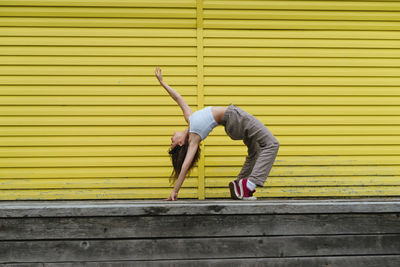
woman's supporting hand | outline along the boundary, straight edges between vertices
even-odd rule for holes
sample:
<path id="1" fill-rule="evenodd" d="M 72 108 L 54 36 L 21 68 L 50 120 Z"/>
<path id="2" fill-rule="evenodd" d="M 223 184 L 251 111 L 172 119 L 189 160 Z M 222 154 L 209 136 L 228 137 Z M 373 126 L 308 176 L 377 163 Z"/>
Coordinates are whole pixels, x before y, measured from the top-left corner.
<path id="1" fill-rule="evenodd" d="M 173 190 L 169 198 L 163 200 L 166 201 L 175 201 L 179 198 L 177 198 L 178 196 L 178 192 L 175 191 L 175 190 Z"/>
<path id="2" fill-rule="evenodd" d="M 155 74 L 159 82 L 162 83 L 163 81 L 162 73 L 161 72 L 161 68 L 157 67 L 155 69 Z"/>

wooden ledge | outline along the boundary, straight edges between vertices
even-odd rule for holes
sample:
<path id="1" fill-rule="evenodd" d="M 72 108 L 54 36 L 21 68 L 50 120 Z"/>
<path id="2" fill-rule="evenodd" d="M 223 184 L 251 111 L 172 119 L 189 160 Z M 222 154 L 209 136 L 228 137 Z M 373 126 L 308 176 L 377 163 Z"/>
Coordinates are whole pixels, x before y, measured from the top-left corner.
<path id="1" fill-rule="evenodd" d="M 400 198 L 397 199 L 362 199 L 296 200 L 268 200 L 246 201 L 220 200 L 207 200 L 203 201 L 195 200 L 181 200 L 173 202 L 157 201 L 121 200 L 92 200 L 84 201 L 80 200 L 52 201 L 0 201 L 0 217 L 69 217 L 114 216 L 145 216 L 180 215 L 247 214 L 313 214 L 317 213 L 321 214 L 336 213 L 400 213 Z"/>

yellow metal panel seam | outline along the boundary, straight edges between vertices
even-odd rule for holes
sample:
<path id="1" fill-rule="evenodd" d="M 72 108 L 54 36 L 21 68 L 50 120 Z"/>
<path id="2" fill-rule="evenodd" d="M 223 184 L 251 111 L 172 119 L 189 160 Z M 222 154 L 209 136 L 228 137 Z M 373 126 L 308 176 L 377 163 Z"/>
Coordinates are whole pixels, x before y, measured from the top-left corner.
<path id="1" fill-rule="evenodd" d="M 203 51 L 203 0 L 196 0 L 197 10 L 197 75 L 198 101 L 197 106 L 198 104 L 198 111 L 204 107 L 204 90 L 203 86 L 204 84 L 204 80 Z M 205 163 L 204 148 L 204 142 L 201 142 L 200 147 L 202 152 L 198 164 L 198 199 L 205 199 L 205 172 L 204 167 Z"/>

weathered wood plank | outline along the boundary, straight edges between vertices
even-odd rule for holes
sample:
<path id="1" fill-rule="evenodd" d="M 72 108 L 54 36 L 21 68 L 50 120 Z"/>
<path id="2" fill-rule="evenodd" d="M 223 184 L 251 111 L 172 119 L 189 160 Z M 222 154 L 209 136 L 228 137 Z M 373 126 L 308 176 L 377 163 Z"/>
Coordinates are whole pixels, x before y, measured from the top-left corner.
<path id="1" fill-rule="evenodd" d="M 368 256 L 324 257 L 312 257 L 290 258 L 277 258 L 241 259 L 221 259 L 199 260 L 184 260 L 162 261 L 129 261 L 107 262 L 91 262 L 69 263 L 58 263 L 55 265 L 65 267 L 76 266 L 79 264 L 87 266 L 112 267 L 117 266 L 160 267 L 169 266 L 184 267 L 188 266 L 195 267 L 222 266 L 220 267 L 231 266 L 254 267 L 274 266 L 275 267 L 290 267 L 294 266 L 299 267 L 327 266 L 334 267 L 351 267 L 355 266 L 372 267 L 380 266 L 393 267 L 400 265 L 400 256 L 395 256 L 389 255 L 387 256 Z M 56 266 L 52 263 L 37 263 L 32 265 L 20 264 L 6 264 L 5 267 L 23 267 L 27 266 L 34 267 L 45 267 Z"/>
<path id="2" fill-rule="evenodd" d="M 210 215 L 188 216 L 142 216 L 110 217 L 64 217 L 58 218 L 54 217 L 38 218 L 0 218 L 0 240 L 65 239 L 87 239 L 129 238 L 190 237 L 258 236 L 290 235 L 369 234 L 400 233 L 400 216 L 396 214 L 300 214 L 289 215 L 283 214 L 281 215 Z"/>
<path id="3" fill-rule="evenodd" d="M 101 216 L 122 216 L 145 215 L 198 215 L 221 214 L 304 214 L 323 213 L 327 214 L 334 213 L 400 213 L 400 201 L 393 199 L 371 199 L 367 201 L 361 199 L 319 200 L 300 200 L 293 199 L 289 200 L 260 200 L 253 202 L 246 202 L 229 200 L 215 201 L 211 200 L 207 201 L 194 201 L 182 200 L 174 202 L 152 201 L 132 201 L 118 200 L 78 201 L 4 201 L 0 202 L 0 217 L 38 217 Z"/>
<path id="4" fill-rule="evenodd" d="M 390 235 L 349 235 L 327 236 L 301 236 L 251 237 L 197 238 L 115 240 L 101 240 L 23 241 L 6 241 L 0 242 L 0 259 L 6 262 L 54 262 L 77 261 L 101 261 L 124 260 L 162 260 L 185 259 L 259 258 L 278 257 L 353 255 L 385 255 L 389 254 L 400 255 L 400 233 Z"/>
<path id="5" fill-rule="evenodd" d="M 177 267 L 185 267 L 189 266 L 194 267 L 223 267 L 230 266 L 253 267 L 263 267 L 267 266 L 280 267 L 312 267 L 316 266 L 343 267 L 352 267 L 356 266 L 371 267 L 383 266 L 388 267 L 396 267 L 400 265 L 400 256 L 385 255 L 383 256 L 353 256 L 321 257 L 270 258 L 242 259 L 216 259 L 194 260 L 179 260 L 157 261 L 136 261 L 92 262 L 77 262 L 55 263 L 26 263 L 4 264 L 3 267 L 51 267 L 55 266 L 66 267 L 81 266 L 83 265 L 89 267 L 168 267 L 172 266 Z"/>

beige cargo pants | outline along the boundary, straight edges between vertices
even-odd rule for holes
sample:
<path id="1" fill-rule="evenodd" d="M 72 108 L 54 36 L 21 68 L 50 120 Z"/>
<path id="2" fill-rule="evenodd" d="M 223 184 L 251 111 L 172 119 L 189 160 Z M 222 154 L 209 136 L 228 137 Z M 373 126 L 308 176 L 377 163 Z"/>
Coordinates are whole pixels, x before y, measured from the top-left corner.
<path id="1" fill-rule="evenodd" d="M 279 142 L 265 126 L 265 125 L 252 115 L 232 104 L 230 104 L 223 117 L 221 124 L 225 126 L 225 131 L 230 138 L 234 140 L 243 140 L 244 144 L 248 147 L 248 154 L 241 170 L 237 177 L 237 180 L 247 178 L 258 186 L 262 187 L 269 174 L 278 152 L 279 148 Z"/>

